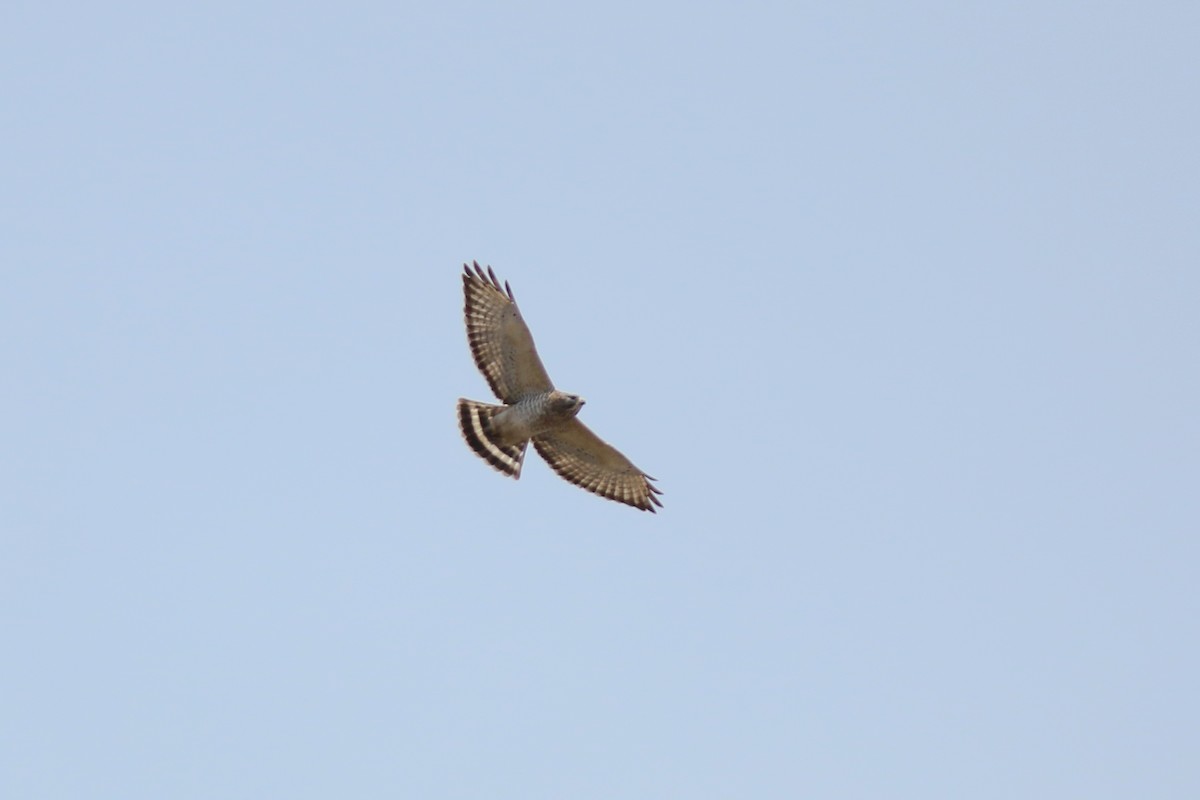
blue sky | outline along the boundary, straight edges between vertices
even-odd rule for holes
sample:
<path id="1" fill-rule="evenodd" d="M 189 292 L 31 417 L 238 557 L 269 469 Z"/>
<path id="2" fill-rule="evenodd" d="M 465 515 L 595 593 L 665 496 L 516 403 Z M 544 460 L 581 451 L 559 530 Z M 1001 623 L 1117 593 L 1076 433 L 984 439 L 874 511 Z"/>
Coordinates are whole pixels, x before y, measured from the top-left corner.
<path id="1" fill-rule="evenodd" d="M 1187 797 L 1200 793 L 1199 496 L 1200 113 L 1195 102 L 1200 11 L 1189 3 L 612 3 L 606 4 L 13 3 L 0 12 L 0 86 L 4 99 L 0 305 L 1 616 L 0 795 L 24 798 Z M 666 508 L 654 516 L 598 499 L 559 480 L 532 453 L 519 483 L 495 474 L 460 441 L 452 410 L 457 396 L 490 399 L 464 341 L 460 269 L 476 258 L 511 283 L 555 383 L 589 398 L 582 419 L 660 481 Z"/>

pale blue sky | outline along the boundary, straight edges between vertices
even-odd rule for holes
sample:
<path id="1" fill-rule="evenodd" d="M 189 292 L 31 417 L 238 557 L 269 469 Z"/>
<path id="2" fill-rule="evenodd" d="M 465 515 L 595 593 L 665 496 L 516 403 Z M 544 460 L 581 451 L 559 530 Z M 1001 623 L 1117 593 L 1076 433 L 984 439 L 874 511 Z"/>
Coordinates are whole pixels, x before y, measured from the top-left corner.
<path id="1" fill-rule="evenodd" d="M 205 3 L 6 3 L 0 18 L 4 160 L 0 180 L 0 545 L 0 796 L 15 798 L 1104 798 L 1200 796 L 1200 543 L 1200 109 L 1200 8 L 1193 3 L 1037 3 Z M 460 441 L 452 409 L 457 396 L 490 399 L 465 345 L 459 269 L 477 258 L 511 283 L 555 382 L 589 398 L 583 419 L 661 481 L 666 507 L 656 517 L 603 501 L 561 482 L 532 454 L 519 483 L 495 474 Z"/>

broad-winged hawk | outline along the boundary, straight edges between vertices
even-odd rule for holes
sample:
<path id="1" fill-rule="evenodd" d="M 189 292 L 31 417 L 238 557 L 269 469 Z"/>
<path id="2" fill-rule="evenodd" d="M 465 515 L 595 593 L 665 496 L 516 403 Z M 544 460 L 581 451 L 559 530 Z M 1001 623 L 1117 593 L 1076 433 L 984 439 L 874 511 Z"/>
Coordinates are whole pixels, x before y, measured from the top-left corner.
<path id="1" fill-rule="evenodd" d="M 461 432 L 469 446 L 491 466 L 510 477 L 519 478 L 527 446 L 531 439 L 536 450 L 562 478 L 595 494 L 650 512 L 662 506 L 654 480 L 575 418 L 586 401 L 581 397 L 556 390 L 546 372 L 508 284 L 501 285 L 490 266 L 486 272 L 476 263 L 464 266 L 465 317 L 469 343 L 476 364 L 503 405 L 494 405 L 460 398 L 456 404 Z"/>

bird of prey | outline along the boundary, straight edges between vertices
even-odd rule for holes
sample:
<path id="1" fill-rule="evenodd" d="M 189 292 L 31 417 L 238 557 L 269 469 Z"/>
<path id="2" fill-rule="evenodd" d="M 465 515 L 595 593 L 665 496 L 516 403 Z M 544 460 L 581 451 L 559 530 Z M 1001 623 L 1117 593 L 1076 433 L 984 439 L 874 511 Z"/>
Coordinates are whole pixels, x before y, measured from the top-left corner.
<path id="1" fill-rule="evenodd" d="M 502 405 L 495 405 L 461 398 L 456 402 L 460 429 L 468 445 L 493 468 L 518 480 L 529 441 L 558 475 L 568 481 L 598 495 L 653 513 L 661 491 L 650 482 L 654 480 L 576 418 L 585 401 L 580 396 L 556 390 L 544 367 L 507 282 L 501 285 L 490 266 L 486 272 L 476 263 L 464 266 L 463 281 L 467 335 L 475 362 Z"/>

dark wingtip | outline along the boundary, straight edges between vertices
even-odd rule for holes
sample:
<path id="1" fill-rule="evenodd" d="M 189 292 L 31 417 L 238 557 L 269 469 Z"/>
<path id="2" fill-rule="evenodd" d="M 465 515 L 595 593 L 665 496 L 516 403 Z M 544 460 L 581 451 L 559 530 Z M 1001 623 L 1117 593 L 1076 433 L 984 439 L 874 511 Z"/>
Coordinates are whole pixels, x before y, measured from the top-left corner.
<path id="1" fill-rule="evenodd" d="M 478 261 L 474 261 L 470 264 L 464 263 L 464 280 L 479 280 L 506 294 L 510 300 L 515 301 L 515 297 L 508 282 L 501 284 L 490 264 L 486 269 L 480 265 Z"/>

